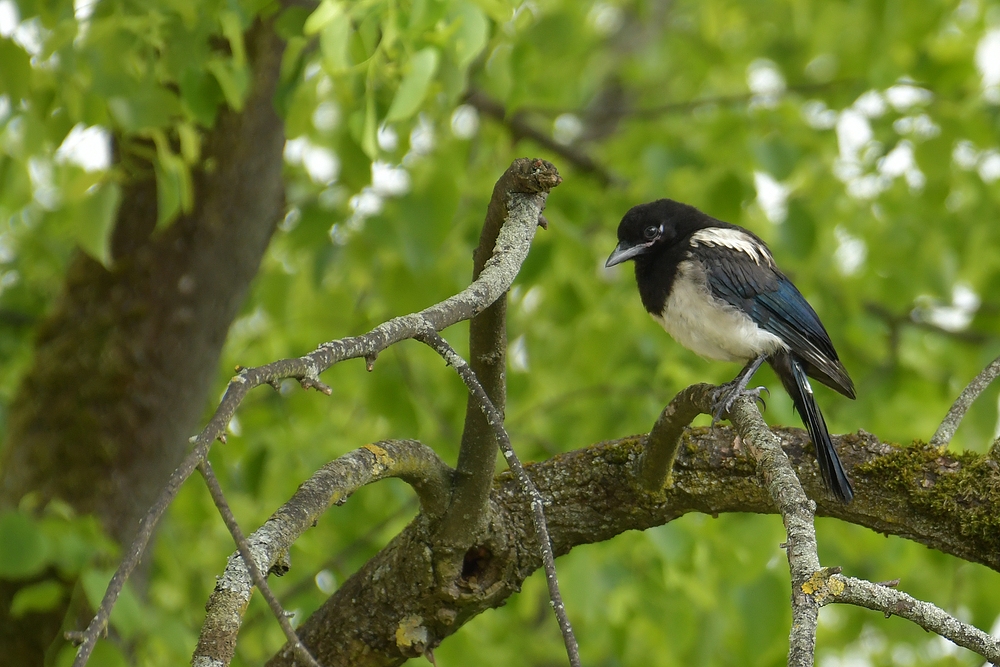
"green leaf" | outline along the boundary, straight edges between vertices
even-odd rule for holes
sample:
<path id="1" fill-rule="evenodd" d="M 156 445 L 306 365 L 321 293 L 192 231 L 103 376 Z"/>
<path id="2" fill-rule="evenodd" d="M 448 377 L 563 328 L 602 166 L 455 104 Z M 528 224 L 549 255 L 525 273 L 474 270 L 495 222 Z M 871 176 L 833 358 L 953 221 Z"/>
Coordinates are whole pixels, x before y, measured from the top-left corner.
<path id="1" fill-rule="evenodd" d="M 275 22 L 275 29 L 279 36 L 286 40 L 289 40 L 296 37 L 302 37 L 305 23 L 311 14 L 305 7 L 292 6 L 282 11 Z"/>
<path id="2" fill-rule="evenodd" d="M 62 584 L 54 580 L 46 580 L 18 590 L 11 603 L 10 612 L 15 619 L 31 612 L 41 612 L 56 608 L 64 596 L 64 589 Z"/>
<path id="3" fill-rule="evenodd" d="M 20 512 L 6 512 L 0 515 L 0 577 L 8 579 L 17 579 L 29 577 L 42 571 L 48 562 L 47 546 L 42 533 L 34 521 Z"/>
<path id="4" fill-rule="evenodd" d="M 328 24 L 339 16 L 344 14 L 344 10 L 343 3 L 335 0 L 323 0 L 317 9 L 307 18 L 303 27 L 303 34 L 310 35 L 316 34 L 323 30 Z"/>
<path id="5" fill-rule="evenodd" d="M 439 60 L 439 54 L 436 48 L 428 47 L 416 53 L 411 59 L 409 65 L 409 71 L 400 84 L 386 117 L 386 122 L 396 122 L 408 119 L 418 110 L 426 95 L 437 68 Z"/>
<path id="6" fill-rule="evenodd" d="M 244 66 L 239 66 L 227 59 L 215 58 L 208 61 L 206 65 L 207 70 L 213 74 L 221 89 L 228 105 L 235 111 L 241 111 L 249 88 L 250 79 L 248 68 Z"/>
<path id="7" fill-rule="evenodd" d="M 32 191 L 29 173 L 25 164 L 12 157 L 0 155 L 0 207 L 9 211 L 15 211 L 28 204 L 32 199 Z"/>
<path id="8" fill-rule="evenodd" d="M 349 54 L 351 22 L 349 16 L 345 13 L 341 12 L 326 24 L 320 36 L 320 45 L 324 64 L 332 75 L 351 67 L 351 60 Z"/>
<path id="9" fill-rule="evenodd" d="M 798 152 L 794 145 L 778 136 L 770 136 L 763 140 L 753 141 L 751 146 L 754 156 L 761 166 L 778 180 L 784 180 L 791 174 L 798 158 Z"/>
<path id="10" fill-rule="evenodd" d="M 77 214 L 74 218 L 72 231 L 74 239 L 86 253 L 106 266 L 110 266 L 110 239 L 120 200 L 120 188 L 117 183 L 109 182 L 101 185 L 97 191 L 81 203 L 77 208 Z"/>
<path id="11" fill-rule="evenodd" d="M 110 622 L 126 639 L 135 637 L 142 628 L 144 616 L 142 612 L 142 607 L 130 585 L 126 584 L 121 593 L 111 613 Z M 81 583 L 88 601 L 95 609 L 99 607 L 113 574 L 112 570 L 95 570 L 91 569 L 83 572 L 81 576 Z"/>
<path id="12" fill-rule="evenodd" d="M 495 22 L 502 23 L 510 20 L 512 12 L 512 8 L 510 4 L 501 0 L 476 0 L 476 4 L 492 17 Z"/>
<path id="13" fill-rule="evenodd" d="M 213 127 L 219 107 L 225 100 L 223 92 L 216 78 L 203 69 L 188 69 L 181 75 L 179 83 L 182 103 L 196 122 L 204 127 Z"/>
<path id="14" fill-rule="evenodd" d="M 243 27 L 239 15 L 235 12 L 231 10 L 227 10 L 220 13 L 219 20 L 223 34 L 229 43 L 233 58 L 233 62 L 236 67 L 243 67 L 246 63 L 246 55 L 243 34 Z"/>
<path id="15" fill-rule="evenodd" d="M 127 132 L 138 132 L 166 126 L 180 111 L 179 99 L 174 93 L 152 82 L 146 82 L 143 86 L 127 95 L 112 96 L 108 101 L 108 107 L 112 116 L 121 129 Z"/>
<path id="16" fill-rule="evenodd" d="M 361 137 L 361 145 L 364 152 L 370 158 L 374 160 L 378 153 L 377 134 L 377 122 L 375 102 L 373 93 L 370 89 L 366 96 L 366 104 Z"/>
<path id="17" fill-rule="evenodd" d="M 189 167 L 180 156 L 174 154 L 162 132 L 154 132 L 153 137 L 157 152 L 155 167 L 157 190 L 158 215 L 157 226 L 162 227 L 171 223 L 180 212 L 190 212 L 193 205 L 193 187 Z"/>
<path id="18" fill-rule="evenodd" d="M 459 25 L 457 30 L 452 37 L 452 44 L 455 54 L 456 63 L 460 69 L 465 69 L 476 59 L 485 47 L 488 39 L 489 27 L 489 21 L 481 8 L 469 2 L 463 2 L 456 5 L 454 16 Z"/>
<path id="19" fill-rule="evenodd" d="M 32 71 L 30 64 L 30 56 L 20 46 L 5 38 L 0 38 L 0 63 L 4 63 L 0 69 L 0 93 L 5 93 L 15 102 L 27 96 L 31 86 Z"/>

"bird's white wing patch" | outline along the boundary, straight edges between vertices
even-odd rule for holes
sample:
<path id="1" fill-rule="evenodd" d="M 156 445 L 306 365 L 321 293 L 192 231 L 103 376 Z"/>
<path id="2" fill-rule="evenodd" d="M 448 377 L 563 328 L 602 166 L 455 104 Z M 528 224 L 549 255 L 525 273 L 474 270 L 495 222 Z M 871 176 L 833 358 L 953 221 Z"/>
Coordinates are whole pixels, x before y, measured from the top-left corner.
<path id="1" fill-rule="evenodd" d="M 742 231 L 737 229 L 710 227 L 698 231 L 691 236 L 691 246 L 697 246 L 702 245 L 712 247 L 725 247 L 745 253 L 759 266 L 762 262 L 773 267 L 773 260 L 767 248 Z"/>

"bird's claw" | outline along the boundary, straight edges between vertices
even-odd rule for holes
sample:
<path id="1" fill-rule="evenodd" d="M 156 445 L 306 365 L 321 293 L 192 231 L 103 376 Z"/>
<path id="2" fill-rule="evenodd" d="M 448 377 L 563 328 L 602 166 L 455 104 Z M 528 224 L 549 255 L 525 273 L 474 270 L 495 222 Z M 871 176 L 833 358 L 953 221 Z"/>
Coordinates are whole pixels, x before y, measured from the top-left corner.
<path id="1" fill-rule="evenodd" d="M 742 388 L 731 383 L 717 387 L 712 394 L 712 429 L 728 413 L 738 398 L 744 395 L 749 395 L 761 403 L 762 409 L 766 409 L 766 402 L 761 394 L 766 392 L 769 397 L 769 390 L 762 385 L 751 389 Z"/>

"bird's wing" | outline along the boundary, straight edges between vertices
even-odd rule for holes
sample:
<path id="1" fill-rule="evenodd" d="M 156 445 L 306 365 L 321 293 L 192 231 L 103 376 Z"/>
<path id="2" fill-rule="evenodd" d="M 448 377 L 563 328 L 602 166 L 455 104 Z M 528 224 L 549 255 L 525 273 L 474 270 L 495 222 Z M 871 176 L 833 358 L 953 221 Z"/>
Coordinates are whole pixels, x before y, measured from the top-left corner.
<path id="1" fill-rule="evenodd" d="M 752 252 L 734 245 L 694 246 L 691 251 L 692 257 L 700 261 L 705 269 L 708 285 L 713 295 L 746 312 L 758 326 L 779 337 L 804 364 L 807 374 L 850 398 L 855 398 L 853 383 L 841 363 L 829 337 L 818 316 L 794 285 L 777 268 L 765 247 L 761 245 Z"/>

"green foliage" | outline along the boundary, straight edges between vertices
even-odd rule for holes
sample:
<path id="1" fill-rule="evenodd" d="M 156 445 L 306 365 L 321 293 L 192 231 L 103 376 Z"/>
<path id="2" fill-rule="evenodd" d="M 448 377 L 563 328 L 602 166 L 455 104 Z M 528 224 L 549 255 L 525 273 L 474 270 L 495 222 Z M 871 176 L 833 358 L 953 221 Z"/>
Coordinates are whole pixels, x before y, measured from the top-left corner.
<path id="1" fill-rule="evenodd" d="M 755 231 L 817 309 L 859 390 L 854 403 L 819 388 L 819 398 L 832 431 L 867 430 L 886 440 L 928 439 L 963 385 L 999 353 L 1000 180 L 984 176 L 1000 135 L 999 109 L 983 95 L 974 55 L 981 38 L 1000 23 L 1000 3 L 992 1 L 899 3 L 684 0 L 675 3 L 467 0 L 324 0 L 312 11 L 257 2 L 106 1 L 78 21 L 69 2 L 19 3 L 20 21 L 39 27 L 41 47 L 33 53 L 8 36 L 0 41 L 0 181 L 0 311 L 22 317 L 0 322 L 0 387 L 5 407 L 26 365 L 33 328 L 56 296 L 74 243 L 104 262 L 114 208 L 131 174 L 122 164 L 89 172 L 56 152 L 76 125 L 108 127 L 128 156 L 144 159 L 156 172 L 161 227 L 197 205 L 190 174 L 205 167 L 200 141 L 224 108 L 240 109 L 252 78 L 244 33 L 257 20 L 270 17 L 287 43 L 277 104 L 286 122 L 288 215 L 279 228 L 244 312 L 231 330 L 218 380 L 220 393 L 234 364 L 253 365 L 297 354 L 438 301 L 468 284 L 474 247 L 494 181 L 515 156 L 539 154 L 555 162 L 566 179 L 548 201 L 549 231 L 541 231 L 510 296 L 507 422 L 516 448 L 528 460 L 648 429 L 666 400 L 690 382 L 729 380 L 737 368 L 703 361 L 672 342 L 641 309 L 629 271 L 603 269 L 621 214 L 636 203 L 668 195 Z M 559 561 L 565 596 L 588 665 L 782 664 L 789 619 L 781 525 L 774 517 L 690 516 L 658 529 L 579 549 Z M 213 451 L 213 462 L 243 527 L 258 526 L 313 471 L 340 454 L 383 437 L 418 437 L 454 463 L 467 395 L 459 380 L 428 350 L 412 342 L 384 352 L 371 374 L 353 362 L 328 372 L 333 398 L 302 392 L 294 382 L 252 393 L 238 413 L 228 444 Z M 175 664 L 189 658 L 205 601 L 232 545 L 204 490 L 191 483 L 174 505 L 156 546 L 147 602 L 113 623 L 135 646 L 142 665 Z M 903 579 L 900 586 L 988 629 L 996 623 L 998 575 L 914 545 L 832 521 L 821 521 L 823 563 L 872 580 Z M 392 481 L 359 492 L 294 545 L 291 572 L 274 586 L 300 621 L 415 513 L 409 489 Z M 479 617 L 436 651 L 440 664 L 550 664 L 564 660 L 541 578 L 532 578 L 507 606 Z M 967 652 L 948 653 L 913 626 L 852 608 L 823 610 L 819 660 L 910 665 L 979 665 Z M 26 578 L 54 566 L 67 576 L 81 573 L 90 600 L 101 585 L 93 536 L 54 542 L 78 529 L 10 512 L 0 517 L 0 573 Z M 581 121 L 596 139 L 576 144 L 624 181 L 622 187 L 605 187 L 565 159 L 526 142 L 514 145 L 508 130 L 481 116 L 477 132 L 460 129 L 468 86 L 480 88 L 545 132 Z M 253 600 L 235 664 L 259 664 L 284 642 L 264 606 Z M 983 453 L 997 432 L 996 388 L 974 405 L 952 447 Z M 871 140 L 848 155 L 835 125 L 851 109 L 871 131 Z M 26 589 L 16 603 L 25 611 L 56 604 L 67 591 L 41 586 Z M 784 219 L 764 207 L 765 175 L 789 189 Z M 787 397 L 775 390 L 765 416 L 774 423 L 799 424 Z M 909 106 L 893 106 L 889 88 L 910 82 L 931 93 Z M 464 354 L 468 327 L 460 324 L 444 334 Z M 964 289 L 980 297 L 978 309 L 959 308 Z M 889 169 L 906 151 L 914 156 L 906 170 Z M 106 663 L 124 659 L 105 644 Z M 132 613 L 150 620 L 129 628 Z"/>
<path id="2" fill-rule="evenodd" d="M 71 510 L 60 503 L 52 503 L 39 518 L 26 511 L 7 511 L 0 514 L 0 533 L 5 537 L 0 542 L 0 575 L 7 579 L 26 579 L 34 576 L 49 568 L 54 568 L 63 577 L 69 580 L 91 565 L 106 561 L 115 555 L 116 550 L 112 542 L 106 537 L 93 517 L 74 517 Z"/>

